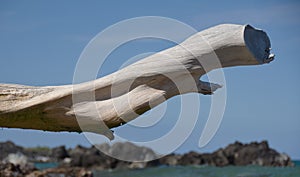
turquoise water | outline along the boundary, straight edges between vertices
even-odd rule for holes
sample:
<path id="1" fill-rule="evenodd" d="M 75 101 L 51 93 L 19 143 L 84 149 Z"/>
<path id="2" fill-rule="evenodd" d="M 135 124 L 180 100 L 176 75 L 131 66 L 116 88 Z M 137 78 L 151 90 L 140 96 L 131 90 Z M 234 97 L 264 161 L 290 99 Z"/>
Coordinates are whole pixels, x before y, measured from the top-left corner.
<path id="1" fill-rule="evenodd" d="M 300 167 L 300 160 L 296 160 L 292 162 L 296 165 L 294 166 L 296 166 Z"/>
<path id="2" fill-rule="evenodd" d="M 200 166 L 179 166 L 177 167 L 163 167 L 149 168 L 137 170 L 118 170 L 94 171 L 94 176 L 97 177 L 300 177 L 300 166 L 294 167 L 272 167 L 250 166 L 234 166 L 222 167 Z"/>
<path id="3" fill-rule="evenodd" d="M 231 166 L 223 167 L 201 166 L 185 166 L 169 167 L 165 166 L 150 168 L 135 170 L 111 170 L 97 171 L 93 171 L 95 177 L 300 177 L 300 161 L 294 161 L 296 167 L 272 167 L 250 166 Z M 49 168 L 57 167 L 58 163 L 35 163 L 36 167 L 41 170 Z"/>
<path id="4" fill-rule="evenodd" d="M 60 164 L 56 163 L 34 163 L 34 165 L 37 169 L 42 170 L 50 168 L 54 168 L 58 166 Z"/>

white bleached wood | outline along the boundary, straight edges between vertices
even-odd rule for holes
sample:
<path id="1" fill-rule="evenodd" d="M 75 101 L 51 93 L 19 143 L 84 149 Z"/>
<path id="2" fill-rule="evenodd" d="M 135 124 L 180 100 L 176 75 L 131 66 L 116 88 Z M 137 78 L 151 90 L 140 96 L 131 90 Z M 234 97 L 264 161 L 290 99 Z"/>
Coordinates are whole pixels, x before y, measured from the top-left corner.
<path id="1" fill-rule="evenodd" d="M 196 92 L 204 94 L 211 94 L 217 89 L 221 87 L 217 84 L 206 83 L 199 80 L 200 77 L 210 71 L 218 68 L 245 65 L 255 65 L 267 63 L 273 60 L 274 55 L 270 53 L 270 42 L 266 33 L 261 30 L 255 29 L 249 25 L 222 24 L 208 29 L 198 33 L 190 37 L 180 44 L 145 58 L 114 73 L 96 80 L 75 85 L 40 87 L 33 87 L 20 85 L 0 84 L 0 127 L 32 129 L 51 131 L 73 131 L 77 132 L 86 131 L 103 134 L 112 140 L 113 134 L 109 128 L 117 127 L 137 117 L 153 107 L 174 96 L 190 92 Z"/>

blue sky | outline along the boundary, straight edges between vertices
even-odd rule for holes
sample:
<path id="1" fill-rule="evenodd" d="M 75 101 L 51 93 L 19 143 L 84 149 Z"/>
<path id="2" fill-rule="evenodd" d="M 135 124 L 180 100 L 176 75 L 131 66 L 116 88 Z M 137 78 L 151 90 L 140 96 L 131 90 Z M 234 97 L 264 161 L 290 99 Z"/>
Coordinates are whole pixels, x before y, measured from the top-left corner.
<path id="1" fill-rule="evenodd" d="M 201 132 L 205 123 L 210 102 L 208 96 L 200 96 L 202 113 L 192 134 L 189 138 L 176 152 L 184 152 L 192 150 L 203 152 L 213 151 L 237 140 L 243 142 L 268 140 L 271 146 L 281 152 L 286 152 L 295 159 L 300 159 L 300 100 L 299 87 L 300 65 L 299 54 L 300 3 L 296 1 L 226 1 L 222 2 L 208 1 L 132 1 L 128 2 L 118 1 L 50 1 L 6 1 L 0 0 L 0 83 L 14 83 L 39 86 L 68 84 L 72 83 L 74 70 L 78 59 L 83 49 L 94 36 L 107 27 L 119 21 L 138 16 L 161 16 L 174 18 L 190 25 L 199 31 L 212 26 L 223 23 L 249 24 L 265 30 L 271 39 L 272 49 L 276 56 L 275 61 L 267 65 L 230 68 L 224 70 L 227 86 L 227 103 L 223 121 L 216 135 L 206 147 L 199 149 L 197 145 Z M 28 130 L 7 129 L 3 128 L 0 132 L 0 141 L 11 140 L 18 144 L 26 146 L 56 146 L 60 145 L 73 146 L 80 144 L 88 146 L 90 145 L 82 134 L 72 133 L 56 133 Z M 142 41 L 131 42 L 117 50 L 108 60 L 99 76 L 107 74 L 117 70 L 127 59 L 140 53 L 147 52 L 159 51 L 174 45 L 165 41 L 146 40 Z M 172 117 L 176 116 L 180 98 L 173 98 L 169 101 L 164 125 L 172 125 Z M 134 130 L 125 126 L 115 131 L 127 134 L 126 136 L 134 136 Z M 141 129 L 135 138 L 140 139 L 152 137 Z"/>

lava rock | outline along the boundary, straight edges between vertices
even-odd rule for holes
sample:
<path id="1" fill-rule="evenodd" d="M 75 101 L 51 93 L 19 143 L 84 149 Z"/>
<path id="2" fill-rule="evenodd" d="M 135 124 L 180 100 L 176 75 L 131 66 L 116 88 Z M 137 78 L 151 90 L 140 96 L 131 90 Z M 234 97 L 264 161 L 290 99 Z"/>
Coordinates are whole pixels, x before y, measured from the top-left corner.
<path id="1" fill-rule="evenodd" d="M 58 159 L 56 160 L 58 161 L 62 160 L 64 159 L 68 157 L 69 157 L 69 155 L 65 147 L 66 146 L 58 146 L 60 147 L 56 147 L 51 150 L 51 154 L 52 158 Z"/>
<path id="2" fill-rule="evenodd" d="M 21 147 L 16 145 L 12 142 L 11 141 L 7 141 L 7 142 L 0 143 L 0 149 L 1 151 L 0 156 L 0 160 L 2 160 L 6 158 L 9 154 L 14 154 L 19 152 L 20 153 L 24 154 L 24 149 Z"/>

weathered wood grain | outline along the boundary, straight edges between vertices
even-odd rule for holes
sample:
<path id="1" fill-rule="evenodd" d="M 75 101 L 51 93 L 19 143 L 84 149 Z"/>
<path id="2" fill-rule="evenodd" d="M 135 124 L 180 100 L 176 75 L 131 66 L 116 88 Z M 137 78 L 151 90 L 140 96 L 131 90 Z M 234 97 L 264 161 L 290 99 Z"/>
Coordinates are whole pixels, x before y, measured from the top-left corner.
<path id="1" fill-rule="evenodd" d="M 214 69 L 234 66 L 249 65 L 257 65 L 267 63 L 273 60 L 274 55 L 270 53 L 270 42 L 266 33 L 261 30 L 255 29 L 249 25 L 222 24 L 208 29 L 191 36 L 180 44 L 145 58 L 116 72 L 96 80 L 74 85 L 39 87 L 35 87 L 19 85 L 0 84 L 0 127 L 32 129 L 51 131 L 73 131 L 77 132 L 86 131 L 103 134 L 112 140 L 113 136 L 110 128 L 119 126 L 137 117 L 152 108 L 170 98 L 177 95 L 192 92 L 196 92 L 204 94 L 211 94 L 221 86 L 217 84 L 213 84 L 200 81 L 201 76 Z"/>

